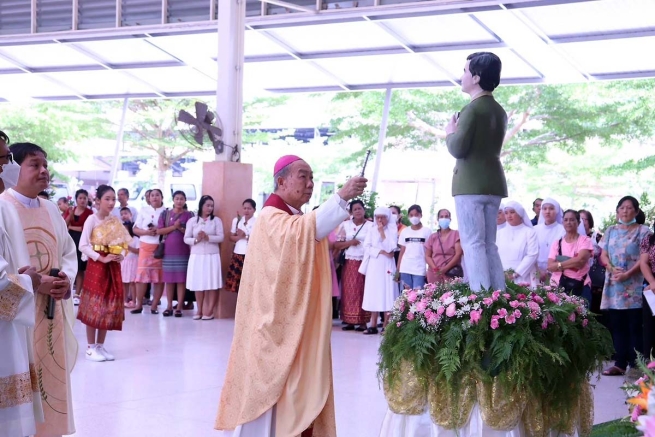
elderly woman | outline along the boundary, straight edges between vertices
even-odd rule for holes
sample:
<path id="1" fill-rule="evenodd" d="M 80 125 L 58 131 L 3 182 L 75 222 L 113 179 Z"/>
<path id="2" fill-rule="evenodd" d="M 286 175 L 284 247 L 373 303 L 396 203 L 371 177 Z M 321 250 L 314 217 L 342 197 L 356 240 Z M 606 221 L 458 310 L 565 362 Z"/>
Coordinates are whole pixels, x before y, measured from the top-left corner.
<path id="1" fill-rule="evenodd" d="M 601 261 L 606 267 L 606 278 L 601 303 L 601 309 L 608 310 L 615 351 L 615 365 L 603 371 L 603 375 L 623 375 L 628 367 L 636 368 L 636 351 L 642 352 L 642 293 L 644 277 L 641 270 L 640 255 L 640 245 L 650 233 L 649 227 L 637 224 L 636 217 L 639 211 L 639 202 L 633 196 L 624 196 L 617 205 L 618 224 L 608 227 L 599 244 L 602 250 Z"/>
<path id="2" fill-rule="evenodd" d="M 537 224 L 534 228 L 539 242 L 539 253 L 537 262 L 540 282 L 546 282 L 548 274 L 548 260 L 553 242 L 558 240 L 564 236 L 566 232 L 563 226 L 563 215 L 559 203 L 551 198 L 545 198 L 542 202 Z"/>
<path id="3" fill-rule="evenodd" d="M 497 240 L 498 249 L 503 267 L 505 271 L 510 269 L 514 272 L 508 277 L 516 283 L 528 284 L 534 288 L 537 284 L 537 260 L 539 252 L 539 245 L 537 235 L 525 210 L 518 202 L 510 201 L 505 203 L 506 227 L 498 231 Z"/>
<path id="4" fill-rule="evenodd" d="M 648 290 L 655 292 L 655 234 L 651 234 L 643 239 L 640 245 L 640 268 L 645 280 L 644 294 Z M 643 328 L 643 351 L 645 356 L 649 357 L 653 353 L 653 349 L 655 345 L 655 322 L 653 318 L 655 314 L 649 304 L 642 304 Z"/>
<path id="5" fill-rule="evenodd" d="M 548 270 L 552 272 L 551 281 L 552 286 L 563 288 L 567 293 L 582 297 L 591 303 L 591 280 L 588 273 L 590 268 L 589 260 L 593 252 L 593 245 L 589 236 L 579 232 L 585 230 L 580 225 L 580 214 L 573 210 L 566 210 L 563 217 L 563 225 L 566 232 L 565 236 L 553 242 L 548 259 Z"/>
<path id="6" fill-rule="evenodd" d="M 374 210 L 374 228 L 369 231 L 364 243 L 365 259 L 359 271 L 366 275 L 363 301 L 362 306 L 364 310 L 371 312 L 370 326 L 364 333 L 365 335 L 378 334 L 377 323 L 380 311 L 385 313 L 383 327 L 388 323 L 388 312 L 392 310 L 394 302 L 398 293 L 398 287 L 394 279 L 396 268 L 394 257 L 394 252 L 397 246 L 398 238 L 396 223 L 392 223 L 391 210 L 386 207 L 379 207 Z"/>
<path id="7" fill-rule="evenodd" d="M 366 324 L 371 315 L 362 309 L 365 284 L 365 277 L 359 271 L 365 255 L 364 242 L 368 233 L 373 231 L 374 225 L 366 219 L 366 211 L 362 200 L 353 200 L 348 207 L 353 218 L 344 222 L 337 233 L 339 238 L 334 244 L 335 250 L 345 250 L 345 261 L 342 267 L 342 279 L 341 316 L 345 325 L 342 329 L 346 331 L 356 330 L 360 332 L 366 330 Z"/>
<path id="8" fill-rule="evenodd" d="M 429 237 L 425 245 L 425 258 L 428 265 L 427 278 L 429 283 L 441 283 L 452 277 L 460 277 L 463 273 L 461 267 L 462 257 L 463 253 L 461 245 L 459 231 L 450 229 L 451 218 L 451 214 L 449 210 L 445 209 L 438 210 L 439 229 Z"/>

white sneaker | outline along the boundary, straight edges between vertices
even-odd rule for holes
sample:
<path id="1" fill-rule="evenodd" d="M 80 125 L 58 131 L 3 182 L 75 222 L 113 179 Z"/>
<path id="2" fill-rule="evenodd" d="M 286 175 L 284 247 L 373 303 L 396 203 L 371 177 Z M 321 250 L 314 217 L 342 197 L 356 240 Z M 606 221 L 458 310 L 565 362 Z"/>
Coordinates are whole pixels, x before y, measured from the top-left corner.
<path id="1" fill-rule="evenodd" d="M 110 361 L 114 361 L 115 359 L 115 357 L 111 354 L 107 352 L 103 345 L 100 345 L 96 346 L 96 351 L 106 359 L 104 360 Z"/>
<path id="2" fill-rule="evenodd" d="M 74 296 L 73 298 L 73 302 L 74 306 L 79 306 L 80 302 L 80 298 L 78 296 Z"/>
<path id="3" fill-rule="evenodd" d="M 86 349 L 86 359 L 90 361 L 99 362 L 103 362 L 107 360 L 104 355 L 103 355 L 99 352 L 97 348 L 93 347 L 91 347 Z"/>

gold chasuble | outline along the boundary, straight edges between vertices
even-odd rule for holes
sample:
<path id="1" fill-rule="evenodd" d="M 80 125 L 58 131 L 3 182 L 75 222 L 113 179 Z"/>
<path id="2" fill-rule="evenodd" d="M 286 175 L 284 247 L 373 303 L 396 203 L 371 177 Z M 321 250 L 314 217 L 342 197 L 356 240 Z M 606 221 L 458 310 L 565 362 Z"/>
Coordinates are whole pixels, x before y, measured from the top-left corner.
<path id="1" fill-rule="evenodd" d="M 48 296 L 35 292 L 36 304 L 36 324 L 34 328 L 34 343 L 36 374 L 41 397 L 45 421 L 44 423 L 37 423 L 37 436 L 57 436 L 75 433 L 72 417 L 72 404 L 70 388 L 70 374 L 74 365 L 77 349 L 71 326 L 74 319 L 72 314 L 63 300 L 56 302 L 54 320 L 47 319 Z M 43 201 L 38 208 L 27 208 L 11 195 L 5 192 L 1 197 L 16 208 L 24 230 L 30 264 L 41 274 L 48 275 L 52 268 L 59 268 L 58 240 L 51 216 Z"/>
<path id="2" fill-rule="evenodd" d="M 216 429 L 229 430 L 256 419 L 275 406 L 276 437 L 297 437 L 313 425 L 313 437 L 336 437 L 330 341 L 332 324 L 331 315 L 331 274 L 327 238 L 316 242 L 316 214 L 292 215 L 280 198 L 273 194 L 262 210 L 253 230 L 243 271 L 236 311 L 234 336 L 216 422 Z"/>

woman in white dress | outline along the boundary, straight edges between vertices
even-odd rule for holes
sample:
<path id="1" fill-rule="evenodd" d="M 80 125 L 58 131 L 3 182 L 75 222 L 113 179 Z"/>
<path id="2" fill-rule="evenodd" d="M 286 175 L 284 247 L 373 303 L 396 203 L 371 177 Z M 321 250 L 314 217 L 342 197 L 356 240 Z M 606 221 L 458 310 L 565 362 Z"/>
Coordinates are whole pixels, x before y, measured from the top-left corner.
<path id="1" fill-rule="evenodd" d="M 526 283 L 533 287 L 537 286 L 537 261 L 539 250 L 537 235 L 525 210 L 518 202 L 510 201 L 505 203 L 506 222 L 507 226 L 498 231 L 497 244 L 504 271 L 510 269 L 514 272 L 510 278 L 516 283 Z"/>
<path id="2" fill-rule="evenodd" d="M 223 242 L 224 236 L 222 221 L 214 216 L 214 201 L 211 196 L 205 195 L 200 198 L 198 216 L 189 220 L 186 227 L 184 238 L 185 243 L 191 246 L 186 285 L 188 289 L 195 292 L 197 304 L 197 313 L 192 320 L 210 320 L 214 318 L 213 314 L 216 301 L 217 290 L 222 287 L 222 276 L 219 243 Z"/>
<path id="3" fill-rule="evenodd" d="M 398 237 L 396 224 L 391 221 L 391 210 L 386 207 L 375 208 L 374 217 L 374 228 L 369 231 L 364 243 L 365 257 L 360 272 L 366 275 L 363 301 L 362 306 L 364 310 L 371 312 L 371 325 L 364 333 L 365 335 L 378 334 L 377 323 L 380 311 L 385 313 L 384 326 L 388 323 L 388 312 L 392 310 L 394 302 L 398 294 L 398 287 L 394 279 L 396 268 L 394 253 L 397 247 Z"/>
<path id="4" fill-rule="evenodd" d="M 537 234 L 539 245 L 539 254 L 537 262 L 539 273 L 539 280 L 544 283 L 547 283 L 549 274 L 548 269 L 548 259 L 553 242 L 558 240 L 564 236 L 566 232 L 563 226 L 563 216 L 561 208 L 558 202 L 551 198 L 545 198 L 542 202 L 538 223 L 534 228 Z"/>

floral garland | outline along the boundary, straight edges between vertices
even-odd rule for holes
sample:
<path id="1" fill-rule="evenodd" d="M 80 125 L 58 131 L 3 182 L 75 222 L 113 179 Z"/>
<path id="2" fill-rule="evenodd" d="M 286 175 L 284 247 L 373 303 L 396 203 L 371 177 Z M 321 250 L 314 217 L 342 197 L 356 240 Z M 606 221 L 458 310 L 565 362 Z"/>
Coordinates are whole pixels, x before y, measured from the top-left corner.
<path id="1" fill-rule="evenodd" d="M 409 361 L 420 378 L 428 383 L 435 384 L 451 393 L 459 393 L 461 381 L 470 376 L 484 382 L 494 382 L 507 393 L 524 393 L 530 398 L 537 399 L 556 413 L 558 423 L 570 421 L 570 413 L 577 398 L 570 393 L 581 390 L 594 372 L 600 370 L 603 362 L 613 351 L 611 335 L 588 311 L 582 298 L 568 295 L 552 287 L 538 287 L 534 290 L 509 282 L 505 291 L 493 290 L 473 293 L 467 284 L 456 279 L 442 284 L 428 284 L 422 289 L 404 291 L 396 302 L 380 348 L 379 377 L 389 388 L 401 379 L 403 366 Z"/>

